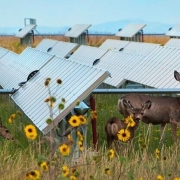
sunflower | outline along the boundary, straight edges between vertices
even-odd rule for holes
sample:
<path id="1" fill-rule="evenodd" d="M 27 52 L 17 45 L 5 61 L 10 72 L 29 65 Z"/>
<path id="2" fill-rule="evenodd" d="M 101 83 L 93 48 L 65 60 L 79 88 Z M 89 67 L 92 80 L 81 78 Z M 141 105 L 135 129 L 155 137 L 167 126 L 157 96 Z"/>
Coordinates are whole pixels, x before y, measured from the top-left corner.
<path id="1" fill-rule="evenodd" d="M 33 170 L 35 171 L 32 171 L 26 174 L 26 180 L 36 180 L 40 179 L 40 172 L 37 170 Z"/>
<path id="2" fill-rule="evenodd" d="M 70 175 L 70 180 L 77 180 L 77 177 L 76 177 L 72 175 L 71 177 Z"/>
<path id="3" fill-rule="evenodd" d="M 175 177 L 174 180 L 180 180 L 180 177 Z"/>
<path id="4" fill-rule="evenodd" d="M 69 124 L 73 127 L 78 127 L 81 123 L 81 122 L 78 116 L 74 115 L 72 116 L 71 117 L 69 121 Z"/>
<path id="5" fill-rule="evenodd" d="M 70 153 L 70 147 L 66 144 L 62 144 L 59 148 L 60 153 L 64 156 L 68 156 Z"/>
<path id="6" fill-rule="evenodd" d="M 69 173 L 69 168 L 68 167 L 64 165 L 62 168 L 62 172 L 64 177 L 68 177 Z"/>
<path id="7" fill-rule="evenodd" d="M 108 157 L 111 159 L 115 158 L 114 157 L 115 152 L 114 151 L 113 149 L 110 149 L 108 153 Z"/>
<path id="8" fill-rule="evenodd" d="M 163 180 L 164 178 L 160 175 L 159 175 L 155 178 L 158 180 Z"/>
<path id="9" fill-rule="evenodd" d="M 129 117 L 125 118 L 125 122 L 127 125 L 127 127 L 134 127 L 135 125 L 136 124 L 131 116 L 127 116 Z"/>
<path id="10" fill-rule="evenodd" d="M 44 161 L 45 162 L 42 162 L 39 164 L 40 168 L 44 171 L 48 171 L 48 163 Z"/>
<path id="11" fill-rule="evenodd" d="M 109 168 L 105 168 L 105 174 L 110 175 L 111 173 Z"/>
<path id="12" fill-rule="evenodd" d="M 35 127 L 36 126 L 31 125 L 27 125 L 24 129 L 25 133 L 27 138 L 32 140 L 36 139 L 37 135 L 37 131 Z"/>
<path id="13" fill-rule="evenodd" d="M 118 131 L 117 136 L 119 140 L 124 142 L 128 141 L 130 137 L 130 133 L 129 130 L 125 129 L 122 129 Z"/>
<path id="14" fill-rule="evenodd" d="M 160 154 L 160 152 L 157 148 L 155 151 L 156 158 L 158 159 Z"/>
<path id="15" fill-rule="evenodd" d="M 87 120 L 83 115 L 80 115 L 79 118 L 82 125 L 86 124 Z"/>

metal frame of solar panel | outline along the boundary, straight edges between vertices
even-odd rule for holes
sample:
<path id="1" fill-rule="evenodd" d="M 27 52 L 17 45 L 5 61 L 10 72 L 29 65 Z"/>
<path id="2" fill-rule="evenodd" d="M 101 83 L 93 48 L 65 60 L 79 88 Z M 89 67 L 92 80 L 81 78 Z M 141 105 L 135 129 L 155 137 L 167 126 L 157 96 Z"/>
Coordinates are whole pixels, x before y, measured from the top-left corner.
<path id="1" fill-rule="evenodd" d="M 180 83 L 175 80 L 173 75 L 174 71 L 175 70 L 180 71 L 180 65 L 179 61 L 180 57 L 180 49 L 169 47 L 164 47 L 160 46 L 157 48 L 140 62 L 124 77 L 127 80 L 145 85 L 149 87 L 160 88 L 180 88 Z"/>
<path id="2" fill-rule="evenodd" d="M 37 126 L 39 130 L 46 134 L 55 126 L 76 106 L 77 102 L 82 100 L 86 98 L 91 92 L 109 76 L 109 72 L 101 69 L 83 64 L 79 62 L 56 57 L 53 57 L 53 59 L 40 69 L 39 72 L 15 93 L 12 96 L 12 98 L 15 102 L 25 113 L 33 122 Z M 50 116 L 49 109 L 48 105 L 43 101 L 49 97 L 48 89 L 44 86 L 45 78 L 51 78 L 50 91 L 51 89 L 51 95 L 55 96 L 56 100 L 55 106 L 53 108 L 53 123 L 47 125 L 46 121 Z M 61 112 L 58 108 L 58 104 L 61 102 L 61 98 L 65 98 L 66 101 L 65 105 L 65 109 L 61 110 Z M 62 85 L 58 85 L 56 82 L 57 78 L 62 80 Z"/>

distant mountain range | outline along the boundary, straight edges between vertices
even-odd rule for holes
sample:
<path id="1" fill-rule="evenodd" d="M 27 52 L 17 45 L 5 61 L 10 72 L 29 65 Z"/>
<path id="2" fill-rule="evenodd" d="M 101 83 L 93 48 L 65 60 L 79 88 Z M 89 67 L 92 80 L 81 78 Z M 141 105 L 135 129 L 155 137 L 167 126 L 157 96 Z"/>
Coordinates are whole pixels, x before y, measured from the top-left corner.
<path id="1" fill-rule="evenodd" d="M 163 34 L 167 32 L 169 28 L 174 26 L 176 24 L 166 24 L 155 22 L 149 22 L 142 20 L 120 20 L 122 21 L 117 21 L 102 23 L 103 24 L 92 25 L 88 30 L 90 34 L 115 34 L 119 31 L 118 30 L 124 27 L 129 24 L 146 24 L 146 28 L 145 26 L 143 29 L 144 34 Z M 40 26 L 37 24 L 36 30 L 38 30 L 34 33 L 39 34 L 63 34 L 67 32 L 70 27 L 65 26 L 61 27 L 50 27 Z M 15 35 L 19 30 L 20 29 L 24 27 L 0 27 L 0 35 Z"/>

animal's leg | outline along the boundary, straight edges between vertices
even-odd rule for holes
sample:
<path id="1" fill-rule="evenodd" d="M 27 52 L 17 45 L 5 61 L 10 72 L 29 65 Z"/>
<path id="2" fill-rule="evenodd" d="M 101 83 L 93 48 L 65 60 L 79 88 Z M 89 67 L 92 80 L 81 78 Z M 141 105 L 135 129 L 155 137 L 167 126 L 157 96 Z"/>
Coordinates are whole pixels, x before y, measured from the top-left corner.
<path id="1" fill-rule="evenodd" d="M 162 143 L 162 141 L 164 138 L 166 126 L 168 124 L 161 124 L 161 135 L 159 143 Z"/>
<path id="2" fill-rule="evenodd" d="M 177 140 L 177 124 L 173 123 L 171 123 L 171 125 L 172 137 L 175 143 Z"/>
<path id="3" fill-rule="evenodd" d="M 111 136 L 107 136 L 107 142 L 108 148 L 111 148 L 113 140 Z"/>

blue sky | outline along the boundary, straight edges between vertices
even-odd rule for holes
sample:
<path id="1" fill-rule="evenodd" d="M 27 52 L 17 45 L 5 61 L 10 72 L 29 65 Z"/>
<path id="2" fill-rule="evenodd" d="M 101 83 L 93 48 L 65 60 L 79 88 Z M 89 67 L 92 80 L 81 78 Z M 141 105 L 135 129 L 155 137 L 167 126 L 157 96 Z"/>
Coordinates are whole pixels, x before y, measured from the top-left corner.
<path id="1" fill-rule="evenodd" d="M 39 26 L 59 27 L 64 26 L 72 26 L 76 24 L 90 24 L 94 25 L 99 24 L 106 22 L 131 19 L 140 19 L 152 22 L 156 22 L 165 23 L 175 24 L 180 23 L 180 0 L 0 0 L 0 27 L 20 27 L 24 26 L 24 18 L 35 18 Z"/>

